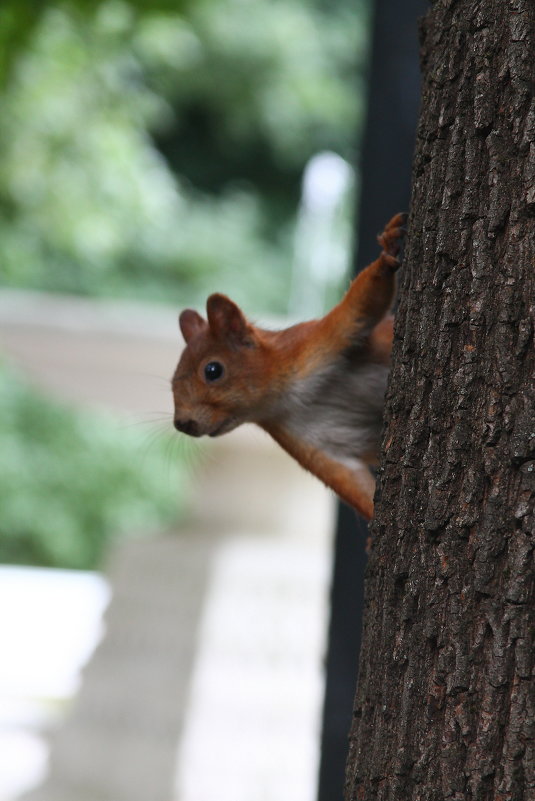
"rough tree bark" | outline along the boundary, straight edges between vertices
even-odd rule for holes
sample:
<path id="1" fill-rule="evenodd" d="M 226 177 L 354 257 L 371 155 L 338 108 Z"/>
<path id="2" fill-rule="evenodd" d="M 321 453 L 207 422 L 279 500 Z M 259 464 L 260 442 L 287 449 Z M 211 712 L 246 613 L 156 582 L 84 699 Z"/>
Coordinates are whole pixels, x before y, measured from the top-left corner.
<path id="1" fill-rule="evenodd" d="M 391 379 L 387 399 L 383 462 L 373 530 L 374 541 L 366 581 L 366 613 L 360 669 L 346 778 L 346 801 L 385 799 L 390 801 L 489 800 L 526 801 L 535 798 L 535 659 L 534 580 L 535 422 L 533 322 L 535 255 L 535 9 L 534 0 L 437 0 L 421 24 L 423 96 L 414 167 L 410 232 L 403 270 Z"/>

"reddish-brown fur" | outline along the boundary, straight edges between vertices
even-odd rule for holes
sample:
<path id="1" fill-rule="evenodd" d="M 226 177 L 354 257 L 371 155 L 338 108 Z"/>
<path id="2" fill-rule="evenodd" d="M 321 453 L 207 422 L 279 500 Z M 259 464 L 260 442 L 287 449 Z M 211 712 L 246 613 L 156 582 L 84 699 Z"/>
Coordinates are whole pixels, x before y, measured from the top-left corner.
<path id="1" fill-rule="evenodd" d="M 316 475 L 368 519 L 373 515 L 374 478 L 366 466 L 376 463 L 378 443 L 365 444 L 368 431 L 363 423 L 356 440 L 363 443 L 354 454 L 336 454 L 328 441 L 328 399 L 315 388 L 316 383 L 323 381 L 336 392 L 342 392 L 347 371 L 370 378 L 383 373 L 389 362 L 394 319 L 388 314 L 395 290 L 395 272 L 399 265 L 397 257 L 404 230 L 405 215 L 398 214 L 389 222 L 379 240 L 382 250 L 378 258 L 355 278 L 342 301 L 321 319 L 301 323 L 280 331 L 268 331 L 252 325 L 232 301 L 220 294 L 211 295 L 207 302 L 207 321 L 191 309 L 180 314 L 180 327 L 187 345 L 178 364 L 172 383 L 175 406 L 175 427 L 193 436 L 218 436 L 245 422 L 254 422 L 264 429 L 305 468 Z M 210 381 L 205 374 L 206 366 L 216 363 L 223 373 Z M 311 423 L 308 428 L 300 425 L 299 410 L 305 408 Z M 363 384 L 363 399 L 368 403 L 372 390 Z M 315 426 L 314 403 L 323 416 Z M 338 419 L 336 424 L 340 430 L 346 421 Z M 373 419 L 374 430 L 381 421 Z M 359 397 L 357 393 L 355 404 L 358 411 Z"/>

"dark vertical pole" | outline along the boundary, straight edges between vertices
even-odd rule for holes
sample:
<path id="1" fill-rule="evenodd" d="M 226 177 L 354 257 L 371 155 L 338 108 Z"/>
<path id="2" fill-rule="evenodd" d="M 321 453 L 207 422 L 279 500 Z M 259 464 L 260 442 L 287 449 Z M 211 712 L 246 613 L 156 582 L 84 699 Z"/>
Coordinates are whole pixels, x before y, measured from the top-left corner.
<path id="1" fill-rule="evenodd" d="M 319 778 L 318 801 L 342 801 L 343 795 L 345 764 L 348 750 L 348 738 L 351 722 L 358 658 L 360 648 L 363 608 L 364 574 L 366 563 L 365 545 L 368 534 L 366 523 L 344 504 L 339 504 L 335 542 L 330 604 L 331 614 L 328 637 L 328 646 L 326 662 L 326 678 L 321 739 L 321 752 Z"/>
<path id="2" fill-rule="evenodd" d="M 377 256 L 376 235 L 395 212 L 408 209 L 410 192 L 410 177 L 420 90 L 418 48 L 418 20 L 428 9 L 428 0 L 376 0 L 374 7 L 371 59 L 368 87 L 367 117 L 361 149 L 361 194 L 356 222 L 358 246 L 355 253 L 355 273 Z M 340 506 L 336 533 L 334 563 L 331 590 L 331 618 L 329 626 L 318 801 L 342 801 L 349 732 L 351 721 L 363 614 L 367 527 L 348 507 Z"/>

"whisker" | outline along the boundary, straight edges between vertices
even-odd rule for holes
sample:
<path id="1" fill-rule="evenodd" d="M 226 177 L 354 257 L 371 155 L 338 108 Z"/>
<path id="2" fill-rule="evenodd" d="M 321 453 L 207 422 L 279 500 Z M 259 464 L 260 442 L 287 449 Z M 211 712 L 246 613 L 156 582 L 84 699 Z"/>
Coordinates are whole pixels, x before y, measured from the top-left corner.
<path id="1" fill-rule="evenodd" d="M 146 413 L 151 415 L 151 417 L 146 419 L 139 419 L 121 422 L 118 428 L 123 429 L 129 429 L 148 426 L 152 426 L 156 424 L 162 424 L 166 426 L 172 427 L 172 415 L 168 412 L 153 412 L 149 413 Z"/>

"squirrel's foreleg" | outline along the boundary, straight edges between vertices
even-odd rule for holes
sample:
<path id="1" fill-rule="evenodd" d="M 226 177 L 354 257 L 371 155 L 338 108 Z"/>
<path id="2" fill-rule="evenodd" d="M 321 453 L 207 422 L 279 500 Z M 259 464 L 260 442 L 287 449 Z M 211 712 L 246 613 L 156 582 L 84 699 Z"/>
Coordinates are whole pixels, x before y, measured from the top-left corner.
<path id="1" fill-rule="evenodd" d="M 333 490 L 347 503 L 357 510 L 367 521 L 373 517 L 373 500 L 375 489 L 375 479 L 364 462 L 357 458 L 351 460 L 351 464 L 337 460 L 291 433 L 283 424 L 267 424 L 262 426 L 273 438 L 280 445 L 307 470 L 317 477 L 327 486 Z"/>
<path id="2" fill-rule="evenodd" d="M 364 269 L 353 281 L 348 291 L 340 303 L 324 319 L 326 324 L 339 327 L 344 331 L 353 326 L 356 334 L 365 329 L 371 329 L 383 318 L 390 308 L 395 290 L 395 274 L 400 264 L 398 256 L 405 231 L 406 214 L 399 213 L 391 219 L 378 239 L 382 249 L 378 258 Z"/>

